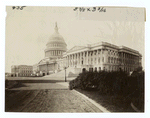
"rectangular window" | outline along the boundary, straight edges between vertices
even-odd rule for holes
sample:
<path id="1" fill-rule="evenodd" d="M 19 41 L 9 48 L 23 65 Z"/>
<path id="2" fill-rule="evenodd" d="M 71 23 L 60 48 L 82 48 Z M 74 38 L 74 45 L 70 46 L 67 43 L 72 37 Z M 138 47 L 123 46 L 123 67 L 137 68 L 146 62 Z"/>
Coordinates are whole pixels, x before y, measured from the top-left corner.
<path id="1" fill-rule="evenodd" d="M 110 57 L 108 57 L 108 63 L 110 63 Z"/>
<path id="2" fill-rule="evenodd" d="M 104 62 L 104 56 L 102 59 L 102 62 Z"/>
<path id="3" fill-rule="evenodd" d="M 98 62 L 100 63 L 100 56 Z"/>

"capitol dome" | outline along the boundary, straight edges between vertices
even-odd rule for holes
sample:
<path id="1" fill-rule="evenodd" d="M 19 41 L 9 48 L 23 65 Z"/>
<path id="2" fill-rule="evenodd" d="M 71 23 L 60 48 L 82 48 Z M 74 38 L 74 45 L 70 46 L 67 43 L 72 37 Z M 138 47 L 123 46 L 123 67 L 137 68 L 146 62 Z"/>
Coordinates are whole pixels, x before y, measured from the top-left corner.
<path id="1" fill-rule="evenodd" d="M 54 27 L 55 31 L 54 34 L 51 35 L 46 45 L 45 53 L 45 57 L 48 57 L 52 59 L 57 59 L 55 58 L 62 57 L 63 56 L 63 52 L 66 52 L 67 48 L 67 44 L 65 42 L 63 38 L 59 33 L 58 31 L 57 22 L 55 25 L 55 29 Z"/>

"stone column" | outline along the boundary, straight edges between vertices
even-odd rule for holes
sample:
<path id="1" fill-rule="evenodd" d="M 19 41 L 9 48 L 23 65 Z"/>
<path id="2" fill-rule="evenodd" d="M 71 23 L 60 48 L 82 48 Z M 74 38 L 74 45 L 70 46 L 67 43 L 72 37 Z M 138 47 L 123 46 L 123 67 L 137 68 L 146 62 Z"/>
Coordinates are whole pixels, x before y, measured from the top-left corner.
<path id="1" fill-rule="evenodd" d="M 73 65 L 72 58 L 73 58 L 71 54 L 71 67 Z"/>
<path id="2" fill-rule="evenodd" d="M 94 64 L 97 64 L 97 50 L 95 50 L 94 53 Z M 96 62 L 95 60 L 96 58 Z"/>
<path id="3" fill-rule="evenodd" d="M 83 52 L 83 66 L 85 63 L 85 52 Z"/>
<path id="4" fill-rule="evenodd" d="M 75 64 L 74 65 L 75 60 L 75 54 L 73 54 L 73 67 Z"/>
<path id="5" fill-rule="evenodd" d="M 86 65 L 86 52 L 83 53 L 85 53 L 84 60 L 84 65 Z"/>
<path id="6" fill-rule="evenodd" d="M 66 66 L 69 66 L 69 55 L 67 56 L 68 58 L 68 65 Z"/>
<path id="7" fill-rule="evenodd" d="M 99 59 L 98 55 L 99 51 L 97 49 L 97 56 L 96 54 L 97 62 L 97 66 L 98 64 Z"/>
<path id="8" fill-rule="evenodd" d="M 75 67 L 76 55 L 75 53 L 74 56 L 74 67 Z"/>
<path id="9" fill-rule="evenodd" d="M 77 65 L 79 65 L 79 53 L 77 53 Z"/>
<path id="10" fill-rule="evenodd" d="M 66 56 L 66 67 L 68 67 L 68 56 Z"/>
<path id="11" fill-rule="evenodd" d="M 93 50 L 91 53 L 91 63 L 93 66 Z"/>
<path id="12" fill-rule="evenodd" d="M 88 58 L 89 60 L 88 64 L 90 65 L 91 64 L 90 60 L 91 62 L 90 56 L 91 58 L 91 52 L 89 50 L 88 54 L 89 54 Z"/>
<path id="13" fill-rule="evenodd" d="M 68 55 L 68 65 L 70 68 L 70 55 Z"/>
<path id="14" fill-rule="evenodd" d="M 80 52 L 80 65 L 82 65 L 82 52 Z"/>
<path id="15" fill-rule="evenodd" d="M 88 57 L 89 59 L 88 54 L 89 54 L 87 50 L 86 62 L 87 66 L 88 64 Z"/>
<path id="16" fill-rule="evenodd" d="M 67 66 L 67 55 L 65 58 L 65 63 L 66 61 L 65 66 L 66 68 Z"/>
<path id="17" fill-rule="evenodd" d="M 99 62 L 102 63 L 103 56 L 102 51 L 103 53 L 103 49 L 101 49 L 100 58 L 101 61 Z"/>
<path id="18" fill-rule="evenodd" d="M 83 53 L 85 53 L 84 59 L 84 63 L 86 66 L 86 52 Z"/>
<path id="19" fill-rule="evenodd" d="M 73 67 L 75 64 L 74 65 L 75 60 L 75 54 L 73 54 Z"/>
<path id="20" fill-rule="evenodd" d="M 79 53 L 76 53 L 76 67 L 77 65 L 77 54 Z"/>
<path id="21" fill-rule="evenodd" d="M 71 56 L 69 54 L 69 68 L 71 65 Z"/>

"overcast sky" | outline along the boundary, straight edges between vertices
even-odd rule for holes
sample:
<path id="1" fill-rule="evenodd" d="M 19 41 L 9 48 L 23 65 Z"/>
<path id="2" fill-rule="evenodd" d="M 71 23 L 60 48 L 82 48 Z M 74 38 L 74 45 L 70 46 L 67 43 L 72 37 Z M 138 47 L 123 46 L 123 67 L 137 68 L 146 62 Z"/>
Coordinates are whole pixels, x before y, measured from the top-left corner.
<path id="1" fill-rule="evenodd" d="M 7 10 L 6 25 L 6 31 L 5 62 L 5 72 L 11 72 L 11 65 L 32 65 L 37 63 L 44 58 L 44 49 L 46 48 L 46 44 L 49 38 L 54 32 L 55 23 L 56 21 L 59 29 L 59 33 L 63 36 L 64 39 L 67 44 L 67 48 L 69 49 L 76 45 L 84 45 L 88 44 L 95 43 L 102 41 L 114 44 L 119 46 L 123 45 L 139 51 L 142 55 L 145 61 L 144 48 L 144 37 L 145 21 L 139 21 L 129 20 L 129 15 L 135 17 L 133 18 L 137 18 L 144 12 L 135 12 L 128 10 L 123 11 L 119 10 L 119 12 L 122 16 L 126 18 L 126 20 L 119 20 L 120 16 L 111 13 L 112 9 L 107 9 L 106 13 L 94 13 L 96 17 L 101 19 L 93 19 L 89 16 L 94 14 L 90 12 L 87 15 L 87 11 L 85 14 L 78 11 L 74 11 L 73 8 L 43 7 L 26 7 L 22 10 L 12 10 L 12 7 L 7 7 L 6 12 Z M 117 20 L 111 20 L 111 18 L 105 19 L 109 12 Z M 142 63 L 144 67 L 144 60 Z M 87 17 L 83 16 L 86 14 Z"/>

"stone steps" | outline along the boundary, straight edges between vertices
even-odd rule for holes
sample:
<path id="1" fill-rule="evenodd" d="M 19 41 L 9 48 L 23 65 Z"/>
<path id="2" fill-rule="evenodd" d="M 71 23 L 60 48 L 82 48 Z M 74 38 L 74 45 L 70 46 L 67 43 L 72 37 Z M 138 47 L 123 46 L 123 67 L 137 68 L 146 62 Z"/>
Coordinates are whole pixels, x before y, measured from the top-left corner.
<path id="1" fill-rule="evenodd" d="M 63 71 L 59 71 L 58 73 L 54 73 L 49 75 L 44 76 L 44 77 L 48 78 L 46 77 L 53 78 L 64 78 L 65 76 L 65 70 L 61 70 Z M 79 74 L 75 74 L 73 68 L 70 67 L 66 69 L 66 77 L 70 77 L 69 78 L 73 77 L 77 77 L 78 75 Z"/>

